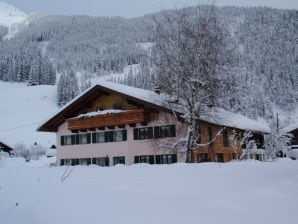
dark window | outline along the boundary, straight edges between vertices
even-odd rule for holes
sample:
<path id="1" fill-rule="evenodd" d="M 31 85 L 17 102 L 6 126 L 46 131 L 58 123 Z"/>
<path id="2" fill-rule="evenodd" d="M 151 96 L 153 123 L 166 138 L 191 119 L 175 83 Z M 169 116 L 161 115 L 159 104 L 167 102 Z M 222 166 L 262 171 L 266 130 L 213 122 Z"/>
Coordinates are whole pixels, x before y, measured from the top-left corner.
<path id="1" fill-rule="evenodd" d="M 61 159 L 60 161 L 60 165 L 63 166 L 64 164 L 64 159 Z"/>
<path id="2" fill-rule="evenodd" d="M 169 154 L 165 155 L 157 155 L 155 156 L 156 162 L 156 164 L 167 164 L 176 163 L 177 161 L 177 155 L 175 154 Z"/>
<path id="3" fill-rule="evenodd" d="M 208 154 L 206 153 L 200 153 L 198 154 L 197 155 L 197 161 L 200 162 L 205 162 L 209 161 L 208 158 Z"/>
<path id="4" fill-rule="evenodd" d="M 223 132 L 222 137 L 223 135 L 223 147 L 229 147 L 228 130 L 227 132 L 226 128 Z"/>
<path id="5" fill-rule="evenodd" d="M 114 142 L 115 140 L 115 132 L 113 131 L 109 131 L 107 132 L 108 134 L 108 142 Z"/>
<path id="6" fill-rule="evenodd" d="M 88 158 L 87 161 L 87 165 L 90 165 L 91 163 L 91 158 Z"/>
<path id="7" fill-rule="evenodd" d="M 74 166 L 76 165 L 76 159 L 71 159 L 71 165 Z"/>
<path id="8" fill-rule="evenodd" d="M 153 137 L 153 128 L 151 127 L 146 127 L 144 128 L 139 128 L 139 139 L 143 140 L 144 139 L 152 139 Z"/>
<path id="9" fill-rule="evenodd" d="M 143 155 L 139 156 L 135 156 L 134 159 L 135 163 L 143 163 L 154 164 L 154 156 L 152 155 Z"/>
<path id="10" fill-rule="evenodd" d="M 222 153 L 218 153 L 217 155 L 216 153 L 216 162 L 224 162 L 223 154 Z"/>
<path id="11" fill-rule="evenodd" d="M 123 156 L 119 156 L 121 157 L 113 157 L 113 163 L 114 165 L 121 164 L 125 164 L 125 157 Z"/>
<path id="12" fill-rule="evenodd" d="M 173 137 L 177 136 L 176 135 L 175 125 L 167 125 L 165 126 L 161 126 L 160 129 L 160 134 L 161 138 Z"/>

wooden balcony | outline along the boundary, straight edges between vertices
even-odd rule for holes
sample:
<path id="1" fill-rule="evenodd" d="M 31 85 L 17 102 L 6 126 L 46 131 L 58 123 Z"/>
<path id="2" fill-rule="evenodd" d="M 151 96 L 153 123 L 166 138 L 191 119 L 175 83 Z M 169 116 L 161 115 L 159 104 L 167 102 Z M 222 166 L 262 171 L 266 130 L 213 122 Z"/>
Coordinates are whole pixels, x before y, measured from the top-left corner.
<path id="1" fill-rule="evenodd" d="M 71 118 L 66 120 L 68 123 L 68 130 L 75 131 L 88 129 L 101 128 L 115 126 L 119 126 L 128 124 L 145 123 L 149 122 L 149 117 L 142 108 L 141 110 L 123 111 L 125 112 L 114 114 L 100 115 L 84 118 Z"/>

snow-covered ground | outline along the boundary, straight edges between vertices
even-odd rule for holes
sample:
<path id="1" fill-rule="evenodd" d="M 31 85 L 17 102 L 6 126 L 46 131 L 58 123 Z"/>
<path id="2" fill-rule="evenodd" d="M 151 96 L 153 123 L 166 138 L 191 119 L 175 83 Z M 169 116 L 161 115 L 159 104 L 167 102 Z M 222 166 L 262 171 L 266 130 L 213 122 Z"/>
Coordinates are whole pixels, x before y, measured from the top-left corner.
<path id="1" fill-rule="evenodd" d="M 72 167 L 31 167 L 27 166 L 0 168 L 0 224 L 39 224 L 43 224 L 122 223 L 137 224 L 168 223 L 178 223 L 229 224 L 234 223 L 249 224 L 253 223 L 288 224 L 296 223 L 298 219 L 298 161 L 283 160 L 276 162 L 260 162 L 250 161 L 221 164 L 215 163 L 192 164 L 148 165 L 143 164 L 128 166 L 118 166 L 106 168 L 94 166 L 76 166 L 63 183 L 61 179 L 69 173 Z"/>
<path id="2" fill-rule="evenodd" d="M 45 85 L 39 86 L 28 86 L 24 83 L 12 83 L 0 81 L 0 140 L 5 142 L 13 147 L 16 144 L 23 143 L 26 145 L 30 145 L 36 142 L 48 147 L 55 143 L 55 134 L 49 133 L 36 132 L 36 129 L 42 121 L 44 121 L 59 109 L 57 103 L 56 86 L 49 86 Z"/>

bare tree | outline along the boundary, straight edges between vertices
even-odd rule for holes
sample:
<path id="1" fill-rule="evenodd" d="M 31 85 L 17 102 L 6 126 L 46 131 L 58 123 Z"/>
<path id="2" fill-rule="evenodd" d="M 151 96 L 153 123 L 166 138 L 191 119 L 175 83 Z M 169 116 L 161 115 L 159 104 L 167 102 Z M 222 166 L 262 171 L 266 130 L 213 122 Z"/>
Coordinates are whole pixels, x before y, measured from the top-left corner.
<path id="1" fill-rule="evenodd" d="M 188 8 L 180 10 L 163 12 L 154 17 L 155 37 L 155 43 L 153 51 L 153 61 L 155 69 L 155 79 L 160 91 L 170 96 L 169 102 L 180 106 L 183 111 L 183 120 L 187 123 L 188 127 L 187 136 L 182 140 L 186 140 L 186 162 L 191 162 L 192 156 L 192 150 L 197 146 L 196 141 L 200 138 L 198 130 L 200 118 L 205 113 L 210 113 L 210 107 L 214 106 L 216 102 L 218 90 L 218 80 L 215 76 L 219 66 L 223 63 L 220 59 L 225 58 L 221 56 L 224 39 L 224 35 L 223 30 L 220 26 L 216 12 L 215 6 L 204 6 L 206 7 Z"/>

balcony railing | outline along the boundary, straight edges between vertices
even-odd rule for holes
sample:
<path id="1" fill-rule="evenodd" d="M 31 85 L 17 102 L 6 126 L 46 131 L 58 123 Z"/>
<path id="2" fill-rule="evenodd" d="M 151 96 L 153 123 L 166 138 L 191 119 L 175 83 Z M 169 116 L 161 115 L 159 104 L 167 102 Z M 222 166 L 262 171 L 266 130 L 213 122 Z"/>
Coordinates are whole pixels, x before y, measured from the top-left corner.
<path id="1" fill-rule="evenodd" d="M 113 126 L 117 126 L 129 124 L 133 124 L 146 122 L 150 121 L 147 115 L 143 109 L 140 110 L 124 111 L 124 112 L 113 114 L 100 115 L 84 118 L 71 118 L 66 120 L 68 123 L 68 129 L 72 131 L 82 130 L 87 129 L 101 128 Z"/>

